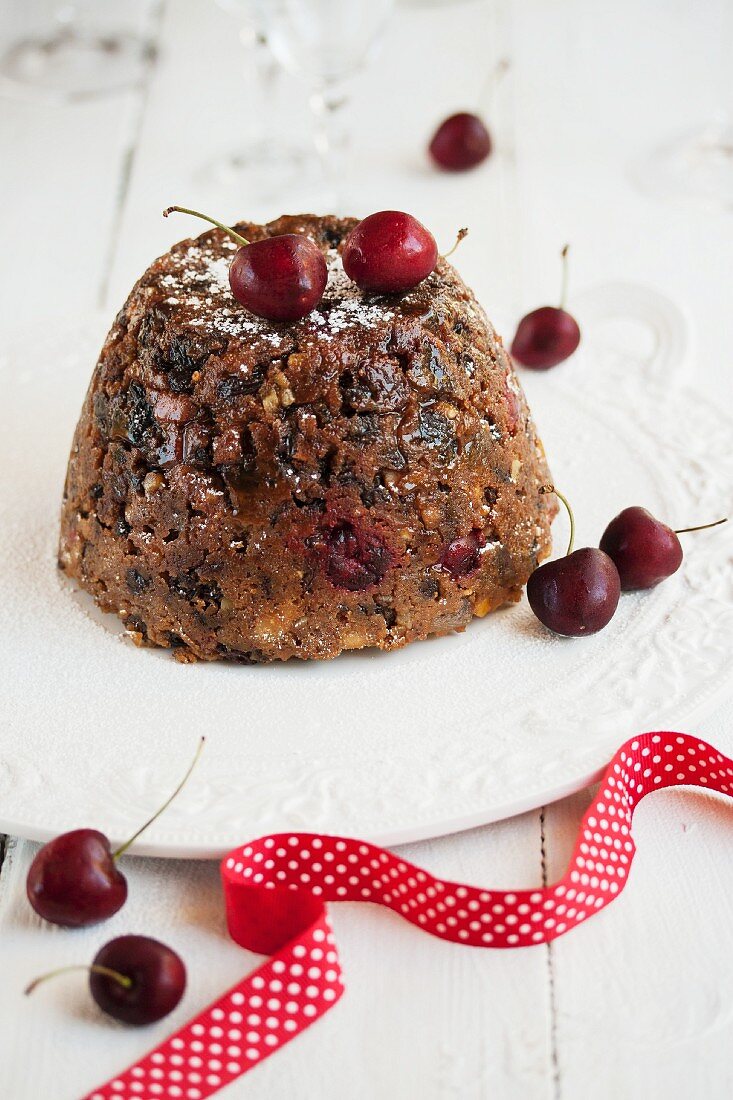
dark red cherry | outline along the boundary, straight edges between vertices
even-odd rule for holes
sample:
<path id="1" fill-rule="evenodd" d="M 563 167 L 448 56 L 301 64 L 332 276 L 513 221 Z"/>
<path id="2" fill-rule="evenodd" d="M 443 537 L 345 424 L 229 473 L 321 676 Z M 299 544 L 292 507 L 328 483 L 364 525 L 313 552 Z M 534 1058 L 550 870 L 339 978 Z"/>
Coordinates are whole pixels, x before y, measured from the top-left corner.
<path id="1" fill-rule="evenodd" d="M 518 326 L 511 348 L 511 354 L 520 364 L 526 367 L 539 370 L 549 369 L 563 361 L 575 352 L 580 342 L 580 329 L 573 316 L 563 309 L 549 306 L 545 306 L 537 309 L 523 317 Z"/>
<path id="2" fill-rule="evenodd" d="M 41 917 L 55 924 L 70 927 L 81 927 L 107 919 L 121 908 L 127 897 L 127 882 L 115 864 L 109 841 L 102 833 L 92 829 L 79 829 L 58 836 L 40 849 L 33 860 L 27 876 L 27 893 L 31 906 Z"/>
<path id="3" fill-rule="evenodd" d="M 579 327 L 573 316 L 565 310 L 568 268 L 567 258 L 568 248 L 566 244 L 561 253 L 563 268 L 561 302 L 559 307 L 545 306 L 532 311 L 520 320 L 511 348 L 511 354 L 517 362 L 531 369 L 546 370 L 565 360 L 577 350 L 581 336 Z"/>
<path id="4" fill-rule="evenodd" d="M 434 270 L 438 257 L 437 245 L 431 233 L 416 219 L 410 215 L 399 211 L 380 211 L 369 216 L 357 224 L 346 237 L 342 252 L 342 261 L 345 272 L 363 291 L 375 294 L 393 294 L 406 292 L 414 288 Z"/>
<path id="5" fill-rule="evenodd" d="M 229 270 L 229 280 L 234 297 L 251 312 L 274 321 L 295 321 L 310 313 L 320 303 L 327 281 L 327 267 L 323 254 L 313 241 L 301 234 L 284 234 L 253 242 L 240 248 L 235 255 Z"/>
<path id="6" fill-rule="evenodd" d="M 683 551 L 677 534 L 668 526 L 655 518 L 649 511 L 642 507 L 634 506 L 625 509 L 609 523 L 600 541 L 600 548 L 612 558 L 618 570 L 623 591 L 651 588 L 677 571 L 682 563 Z"/>
<path id="7" fill-rule="evenodd" d="M 391 555 L 382 538 L 374 532 L 362 529 L 347 521 L 343 521 L 329 529 L 323 537 L 319 547 L 319 551 L 326 575 L 333 586 L 350 591 L 362 591 L 380 582 L 386 574 L 391 564 Z"/>
<path id="8" fill-rule="evenodd" d="M 228 226 L 200 212 L 173 205 L 163 212 L 165 216 L 175 211 L 195 216 L 219 228 L 241 246 L 235 254 L 229 269 L 229 281 L 233 296 L 252 313 L 273 321 L 285 322 L 297 320 L 307 315 L 321 300 L 327 281 L 327 267 L 323 253 L 310 238 L 299 234 L 283 234 L 250 242 Z"/>
<path id="9" fill-rule="evenodd" d="M 492 147 L 490 134 L 480 117 L 472 113 L 460 112 L 445 119 L 437 129 L 429 145 L 429 151 L 433 160 L 439 167 L 451 171 L 460 171 L 474 167 L 483 162 L 490 154 Z"/>
<path id="10" fill-rule="evenodd" d="M 186 985 L 186 969 L 180 957 L 171 949 L 155 939 L 138 935 L 124 935 L 109 942 L 99 950 L 90 966 L 75 965 L 61 968 L 37 978 L 24 990 L 28 995 L 40 984 L 52 978 L 71 971 L 84 970 L 88 972 L 90 991 L 98 1006 L 107 1014 L 122 1022 L 134 1025 L 144 1025 L 157 1021 L 170 1013 L 182 998 Z"/>
<path id="11" fill-rule="evenodd" d="M 480 552 L 485 543 L 485 538 L 480 530 L 473 530 L 469 534 L 460 537 L 451 542 L 444 550 L 441 560 L 441 566 L 456 579 L 471 574 L 477 569 L 480 563 Z"/>
<path id="12" fill-rule="evenodd" d="M 170 948 L 155 939 L 139 935 L 125 935 L 112 940 L 100 949 L 93 961 L 93 967 L 104 967 L 128 979 L 130 984 L 122 983 L 109 975 L 94 969 L 90 972 L 89 983 L 92 996 L 101 1009 L 109 1015 L 127 1024 L 142 1025 L 154 1022 L 168 1015 L 180 1001 L 186 988 L 186 969 L 179 955 Z"/>
<path id="13" fill-rule="evenodd" d="M 54 924 L 70 927 L 83 927 L 107 919 L 121 908 L 127 897 L 127 881 L 119 870 L 116 861 L 172 802 L 186 783 L 200 755 L 205 740 L 202 736 L 192 762 L 180 783 L 159 809 L 123 844 L 113 851 L 106 835 L 94 829 L 79 829 L 60 835 L 41 847 L 34 857 L 28 872 L 26 886 L 29 903 L 40 916 Z"/>
<path id="14" fill-rule="evenodd" d="M 527 596 L 533 612 L 544 625 L 557 634 L 574 637 L 594 634 L 607 625 L 616 611 L 621 589 L 618 572 L 611 558 L 599 548 L 583 548 L 539 567 L 532 573 L 527 584 Z"/>

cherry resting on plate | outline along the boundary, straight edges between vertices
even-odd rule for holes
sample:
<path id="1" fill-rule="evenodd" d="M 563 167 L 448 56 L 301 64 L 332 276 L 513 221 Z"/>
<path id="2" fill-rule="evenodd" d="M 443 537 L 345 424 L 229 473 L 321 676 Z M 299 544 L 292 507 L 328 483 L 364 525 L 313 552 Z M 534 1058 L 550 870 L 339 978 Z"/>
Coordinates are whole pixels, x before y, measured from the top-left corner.
<path id="1" fill-rule="evenodd" d="M 89 967 L 83 966 L 64 967 L 36 979 L 24 990 L 28 995 L 41 983 L 60 974 L 77 970 L 88 970 L 90 991 L 96 1003 L 105 1013 L 125 1023 L 138 1026 L 154 1022 L 169 1014 L 181 1000 L 186 986 L 186 970 L 183 962 L 176 952 L 155 939 L 138 935 L 124 935 L 109 942 L 100 949 Z"/>
<path id="2" fill-rule="evenodd" d="M 490 154 L 492 147 L 491 137 L 484 123 L 478 115 L 466 112 L 459 112 L 445 119 L 438 127 L 429 145 L 429 152 L 434 162 L 440 167 L 449 171 L 460 171 L 472 168 L 483 162 Z"/>
<path id="3" fill-rule="evenodd" d="M 567 508 L 571 525 L 570 540 L 566 556 L 541 565 L 531 575 L 527 584 L 527 597 L 533 612 L 542 623 L 555 633 L 570 637 L 579 637 L 593 634 L 604 628 L 614 615 L 619 601 L 621 586 L 618 572 L 612 559 L 600 549 L 584 548 L 573 552 L 574 534 L 574 516 L 566 498 L 551 487 L 545 487 L 544 492 L 554 492 Z"/>
<path id="4" fill-rule="evenodd" d="M 163 212 L 166 217 L 174 211 L 193 215 L 219 228 L 240 246 L 235 254 L 229 269 L 229 280 L 233 297 L 252 313 L 273 321 L 281 322 L 298 320 L 312 311 L 321 300 L 327 281 L 327 266 L 322 252 L 310 238 L 300 234 L 283 234 L 250 242 L 226 225 L 197 211 L 172 205 Z"/>
<path id="5" fill-rule="evenodd" d="M 545 306 L 532 311 L 520 320 L 511 348 L 511 354 L 516 361 L 528 368 L 542 370 L 548 369 L 565 360 L 575 352 L 580 342 L 580 329 L 574 317 L 564 309 L 567 293 L 567 256 L 569 245 L 562 249 L 563 277 L 560 307 Z"/>
<path id="6" fill-rule="evenodd" d="M 398 211 L 380 211 L 367 217 L 357 224 L 346 237 L 342 252 L 342 261 L 345 272 L 362 290 L 374 294 L 397 294 L 411 290 L 432 273 L 437 263 L 438 251 L 434 237 L 419 221 L 409 214 Z"/>
<path id="7" fill-rule="evenodd" d="M 648 510 L 638 506 L 633 506 L 625 509 L 609 523 L 600 541 L 600 548 L 613 559 L 619 573 L 622 589 L 626 591 L 651 588 L 676 572 L 682 563 L 684 553 L 677 534 L 706 529 L 727 521 L 723 519 L 711 523 L 675 531 L 654 517 Z"/>
<path id="8" fill-rule="evenodd" d="M 118 869 L 116 861 L 170 804 L 185 784 L 197 761 L 204 743 L 202 736 L 195 756 L 185 776 L 168 799 L 134 835 L 114 852 L 107 837 L 95 829 L 79 829 L 60 835 L 41 847 L 34 858 L 28 872 L 26 887 L 30 904 L 40 916 L 52 923 L 68 927 L 83 927 L 107 919 L 122 907 L 127 897 L 127 881 Z"/>

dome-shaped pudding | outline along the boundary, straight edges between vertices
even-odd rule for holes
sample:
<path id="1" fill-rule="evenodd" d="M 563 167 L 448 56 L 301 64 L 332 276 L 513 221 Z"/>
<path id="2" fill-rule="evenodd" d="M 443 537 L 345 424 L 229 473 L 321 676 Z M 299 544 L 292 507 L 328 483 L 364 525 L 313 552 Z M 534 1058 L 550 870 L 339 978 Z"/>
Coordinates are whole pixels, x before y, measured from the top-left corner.
<path id="1" fill-rule="evenodd" d="M 469 289 L 446 260 L 412 292 L 400 297 L 368 298 L 346 278 L 338 251 L 354 220 L 298 215 L 260 226 L 243 223 L 236 228 L 250 240 L 286 232 L 306 233 L 323 249 L 330 272 L 321 305 L 300 321 L 278 325 L 250 314 L 231 296 L 227 269 L 237 246 L 218 229 L 180 243 L 151 266 L 134 287 L 102 349 L 75 434 L 64 493 L 59 556 L 60 567 L 93 595 L 102 609 L 119 614 L 134 641 L 173 648 L 180 659 L 235 659 L 249 662 L 335 656 L 346 648 L 397 648 L 413 640 L 463 629 L 473 618 L 518 598 L 531 572 L 549 550 L 554 498 L 539 491 L 550 480 L 542 447 L 507 354 Z"/>

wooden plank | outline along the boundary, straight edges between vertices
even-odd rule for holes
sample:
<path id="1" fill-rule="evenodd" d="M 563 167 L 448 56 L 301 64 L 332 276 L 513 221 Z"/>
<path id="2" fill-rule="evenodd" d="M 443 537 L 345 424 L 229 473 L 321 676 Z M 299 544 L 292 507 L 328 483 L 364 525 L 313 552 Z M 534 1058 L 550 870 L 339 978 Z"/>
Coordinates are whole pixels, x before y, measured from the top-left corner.
<path id="1" fill-rule="evenodd" d="M 0 1038 L 0 1094 L 22 1100 L 53 1094 L 55 1100 L 72 1100 L 138 1056 L 257 963 L 258 958 L 236 947 L 226 936 L 216 864 L 124 858 L 130 888 L 127 906 L 104 925 L 72 933 L 47 925 L 36 917 L 24 897 L 24 880 L 36 845 L 14 841 L 0 879 L 0 937 L 5 961 L 2 998 L 4 1026 Z M 369 1100 L 373 1097 L 453 1097 L 470 1100 L 499 1095 L 504 1100 L 545 1100 L 549 1050 L 546 956 L 543 948 L 508 952 L 472 949 L 440 942 L 376 907 L 350 904 L 331 907 L 347 980 L 347 995 L 328 1017 L 231 1091 L 240 1097 L 295 1096 L 302 1100 L 349 1096 L 350 1100 Z M 150 933 L 179 950 L 189 969 L 189 985 L 184 1001 L 170 1018 L 145 1030 L 124 1029 L 103 1018 L 91 1004 L 83 975 L 70 975 L 48 984 L 26 1001 L 20 993 L 31 977 L 58 966 L 88 960 L 107 939 L 129 931 Z M 540 879 L 538 813 L 529 814 L 513 821 L 443 839 L 403 847 L 402 854 L 436 872 L 467 881 L 503 887 L 536 885 Z M 17 1058 L 18 1050 L 35 1051 L 34 1058 Z"/>
<path id="2" fill-rule="evenodd" d="M 733 811 L 730 805 L 716 796 L 681 791 L 657 793 L 639 806 L 634 827 L 638 850 L 626 890 L 613 905 L 567 937 L 554 942 L 552 952 L 556 1054 L 564 1098 L 585 1096 L 592 1081 L 594 1097 L 728 1097 L 733 1089 L 733 1065 L 729 1055 L 733 1034 L 733 955 L 729 946 L 733 906 L 733 862 L 730 857 Z M 548 870 L 552 879 L 561 873 L 589 796 L 584 793 L 547 810 L 548 835 L 553 853 Z"/>

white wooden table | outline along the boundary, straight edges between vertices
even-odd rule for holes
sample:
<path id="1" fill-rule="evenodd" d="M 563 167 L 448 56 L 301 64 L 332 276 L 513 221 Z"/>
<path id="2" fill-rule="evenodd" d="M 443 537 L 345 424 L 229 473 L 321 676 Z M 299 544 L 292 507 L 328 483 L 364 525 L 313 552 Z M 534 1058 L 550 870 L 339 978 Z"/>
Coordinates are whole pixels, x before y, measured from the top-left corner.
<path id="1" fill-rule="evenodd" d="M 629 165 L 660 141 L 733 104 L 729 73 L 733 10 L 728 0 L 618 0 L 613 6 L 589 0 L 469 0 L 461 6 L 399 9 L 378 63 L 356 86 L 353 114 L 357 148 L 345 193 L 355 214 L 390 206 L 415 211 L 447 242 L 464 222 L 473 228 L 459 263 L 501 329 L 508 333 L 522 309 L 555 298 L 560 245 L 573 241 L 573 289 L 616 278 L 656 287 L 683 307 L 693 326 L 695 383 L 719 401 L 731 402 L 733 217 L 729 211 L 688 200 L 656 201 L 633 189 Z M 341 904 L 334 912 L 349 994 L 324 1021 L 227 1092 L 230 1097 L 404 1098 L 728 1098 L 733 1092 L 733 858 L 733 808 L 712 797 L 677 791 L 652 798 L 637 813 L 638 856 L 628 888 L 616 904 L 549 948 L 491 952 L 440 943 L 380 910 Z M 247 96 L 241 49 L 231 19 L 206 0 L 160 0 L 147 13 L 162 54 L 143 90 L 68 108 L 0 100 L 0 332 L 58 313 L 80 318 L 100 306 L 113 315 L 136 275 L 190 225 L 164 223 L 159 211 L 171 202 L 212 203 L 194 177 L 195 168 L 242 138 Z M 0 1096 L 5 1100 L 74 1100 L 148 1049 L 256 962 L 226 939 L 216 865 L 126 858 L 131 897 L 125 909 L 104 926 L 72 934 L 40 924 L 26 904 L 23 881 L 36 846 L 9 838 L 0 878 Z M 68 962 L 89 960 L 100 943 L 125 931 L 150 932 L 178 948 L 189 965 L 190 989 L 173 1017 L 146 1031 L 125 1030 L 102 1018 L 89 1003 L 83 977 L 60 980 L 26 1002 L 21 989 L 32 976 Z M 445 876 L 503 887 L 536 885 L 561 873 L 589 796 L 587 792 L 513 820 L 464 834 L 404 847 L 405 856 Z M 421 146 L 435 119 L 474 100 L 488 68 L 504 55 L 513 63 L 492 107 L 498 153 L 484 169 L 461 178 L 436 176 L 422 167 Z M 733 751 L 733 708 L 728 701 L 693 731 Z M 0 35 L 6 44 L 18 23 L 18 0 L 1 0 Z M 243 194 L 237 208 L 212 211 L 225 219 L 263 214 Z M 293 128 L 305 125 L 302 107 L 292 107 Z M 295 191 L 290 209 L 305 200 Z"/>

